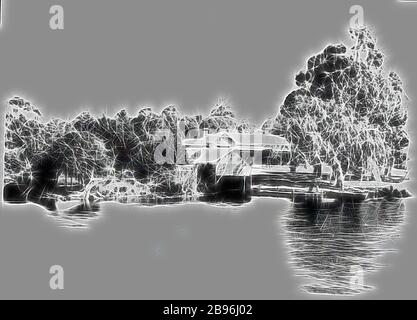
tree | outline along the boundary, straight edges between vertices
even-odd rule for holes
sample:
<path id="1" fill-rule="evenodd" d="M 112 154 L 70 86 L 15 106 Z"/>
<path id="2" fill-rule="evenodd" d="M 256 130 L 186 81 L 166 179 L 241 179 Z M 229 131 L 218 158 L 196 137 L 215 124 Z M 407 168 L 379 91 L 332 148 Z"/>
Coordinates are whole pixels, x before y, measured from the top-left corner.
<path id="1" fill-rule="evenodd" d="M 84 131 L 81 132 L 74 130 L 57 139 L 42 153 L 37 156 L 35 162 L 41 163 L 45 162 L 45 159 L 51 159 L 46 162 L 54 164 L 52 170 L 56 172 L 56 180 L 61 173 L 64 173 L 66 182 L 68 176 L 77 178 L 81 185 L 85 185 L 89 180 L 95 176 L 101 176 L 104 172 L 114 161 L 105 146 L 103 142 L 92 133 Z"/>
<path id="2" fill-rule="evenodd" d="M 15 96 L 14 98 L 9 100 L 6 111 L 5 122 L 5 168 L 6 176 L 12 181 L 17 181 L 24 175 L 30 175 L 30 164 L 34 155 L 45 149 L 47 145 L 45 130 L 45 126 L 40 122 L 41 114 L 38 108 L 34 106 L 29 102 Z"/>
<path id="3" fill-rule="evenodd" d="M 349 49 L 343 44 L 327 46 L 321 53 L 310 58 L 307 63 L 307 70 L 299 72 L 295 78 L 297 88 L 288 95 L 281 106 L 273 126 L 267 124 L 272 133 L 283 135 L 294 145 L 291 160 L 294 166 L 301 163 L 314 164 L 325 162 L 331 164 L 336 174 L 335 179 L 341 185 L 347 172 L 352 172 L 357 175 L 361 174 L 366 170 L 377 170 L 381 167 L 389 169 L 394 166 L 405 167 L 409 140 L 406 130 L 407 112 L 406 104 L 407 98 L 402 88 L 402 83 L 398 75 L 393 72 L 387 74 L 383 68 L 384 55 L 376 46 L 376 39 L 367 27 L 362 27 L 349 30 L 354 46 Z"/>
<path id="4" fill-rule="evenodd" d="M 228 100 L 224 98 L 219 98 L 216 104 L 210 112 L 210 114 L 201 121 L 200 128 L 203 129 L 208 130 L 213 133 L 220 131 L 237 131 L 239 126 L 241 123 L 236 117 Z M 244 123 L 241 128 L 244 128 Z"/>

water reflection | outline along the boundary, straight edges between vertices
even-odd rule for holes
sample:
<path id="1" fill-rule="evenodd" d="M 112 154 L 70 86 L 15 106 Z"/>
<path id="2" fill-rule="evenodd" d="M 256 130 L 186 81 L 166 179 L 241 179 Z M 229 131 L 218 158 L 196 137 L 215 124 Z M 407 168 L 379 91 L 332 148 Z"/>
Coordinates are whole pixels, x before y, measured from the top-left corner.
<path id="1" fill-rule="evenodd" d="M 223 207 L 239 207 L 250 202 L 251 198 L 243 198 L 239 199 L 227 197 L 220 198 L 211 196 L 202 196 L 194 198 L 188 198 L 173 196 L 166 196 L 164 197 L 137 197 L 129 199 L 120 199 L 117 201 L 92 201 L 84 201 L 54 202 L 54 211 L 49 212 L 49 217 L 54 218 L 60 226 L 73 229 L 88 229 L 91 225 L 92 222 L 101 216 L 103 210 L 102 206 L 111 203 L 116 203 L 138 207 L 153 207 L 170 206 L 195 203 L 206 203 L 212 206 Z"/>
<path id="2" fill-rule="evenodd" d="M 404 223 L 405 205 L 403 199 L 380 199 L 360 202 L 291 203 L 287 212 L 277 211 L 276 215 L 280 220 L 286 247 L 288 251 L 288 260 L 295 274 L 303 278 L 302 290 L 310 294 L 339 295 L 354 295 L 373 290 L 373 285 L 368 283 L 367 278 L 368 274 L 382 268 L 381 257 L 390 252 L 395 252 L 392 240 L 401 236 L 401 228 Z M 81 203 L 66 203 L 67 208 L 58 207 L 50 216 L 57 220 L 61 226 L 71 228 L 89 228 L 93 220 L 99 218 L 105 203 L 93 202 L 85 202 Z M 132 202 L 121 202 L 134 207 L 152 207 L 180 205 L 186 203 L 209 203 L 213 206 L 241 206 L 250 201 L 221 201 L 203 198 L 195 199 L 169 198 L 153 199 L 145 198 L 140 201 L 136 199 Z M 252 217 L 263 220 L 254 211 Z"/>
<path id="3" fill-rule="evenodd" d="M 343 203 L 323 204 L 317 207 L 312 207 L 305 204 L 293 204 L 283 217 L 282 224 L 290 263 L 297 275 L 304 277 L 305 281 L 301 289 L 306 292 L 314 294 L 345 295 L 354 295 L 374 289 L 372 285 L 367 284 L 366 279 L 367 274 L 375 271 L 382 267 L 379 258 L 386 253 L 396 251 L 391 246 L 391 241 L 401 235 L 400 229 L 404 222 L 404 200 L 376 200 L 359 203 Z"/>
<path id="4" fill-rule="evenodd" d="M 67 204 L 68 208 L 64 209 L 57 210 L 50 213 L 49 216 L 55 219 L 61 226 L 66 228 L 83 229 L 88 229 L 92 221 L 98 218 L 100 214 L 100 204 L 97 202 L 90 203 L 90 202 L 72 202 Z"/>

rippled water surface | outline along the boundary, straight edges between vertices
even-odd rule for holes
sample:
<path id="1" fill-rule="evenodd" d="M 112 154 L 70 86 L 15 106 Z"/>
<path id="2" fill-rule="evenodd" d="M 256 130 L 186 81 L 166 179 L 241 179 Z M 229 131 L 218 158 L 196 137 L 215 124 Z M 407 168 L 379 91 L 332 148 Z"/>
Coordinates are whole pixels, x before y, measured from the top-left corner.
<path id="1" fill-rule="evenodd" d="M 303 277 L 303 284 L 301 289 L 309 293 L 318 294 L 341 295 L 352 295 L 365 292 L 374 289 L 372 285 L 367 284 L 367 275 L 381 268 L 380 258 L 387 253 L 396 251 L 394 240 L 401 236 L 401 228 L 404 223 L 405 206 L 403 200 L 376 200 L 359 203 L 347 203 L 323 204 L 317 208 L 313 208 L 305 204 L 292 204 L 290 208 L 282 218 L 281 222 L 289 258 L 290 264 L 296 274 Z"/>

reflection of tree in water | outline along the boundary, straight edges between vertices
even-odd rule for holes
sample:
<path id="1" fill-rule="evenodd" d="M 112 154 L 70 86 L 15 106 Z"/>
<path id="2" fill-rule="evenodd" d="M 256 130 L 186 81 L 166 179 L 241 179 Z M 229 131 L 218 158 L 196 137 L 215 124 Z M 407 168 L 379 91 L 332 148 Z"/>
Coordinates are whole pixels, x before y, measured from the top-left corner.
<path id="1" fill-rule="evenodd" d="M 82 203 L 73 206 L 65 210 L 59 211 L 54 211 L 49 214 L 49 216 L 54 218 L 59 221 L 61 226 L 64 227 L 74 229 L 88 229 L 90 225 L 92 220 L 99 218 L 100 214 L 100 204 L 97 202 L 92 203 L 86 202 L 80 202 Z"/>
<path id="2" fill-rule="evenodd" d="M 133 205 L 138 208 L 145 207 L 167 206 L 171 206 L 194 203 L 204 202 L 216 207 L 231 208 L 235 208 L 240 207 L 250 202 L 250 198 L 241 197 L 240 200 L 234 193 L 230 196 L 226 194 L 221 197 L 213 196 L 212 195 L 202 196 L 196 199 L 189 199 L 185 200 L 181 197 L 177 197 L 163 198 L 164 197 L 155 198 L 137 197 L 129 200 L 127 199 L 118 199 L 118 201 L 113 201 L 113 203 L 120 203 Z M 102 215 L 103 209 L 100 201 L 82 201 L 79 203 L 69 203 L 69 208 L 52 211 L 48 216 L 57 220 L 62 227 L 74 229 L 88 229 L 92 221 L 98 219 Z"/>
<path id="3" fill-rule="evenodd" d="M 302 289 L 308 293 L 338 295 L 352 295 L 361 293 L 373 288 L 363 283 L 361 277 L 368 273 L 379 269 L 382 265 L 377 261 L 384 253 L 396 251 L 392 248 L 387 248 L 388 242 L 400 236 L 400 229 L 404 221 L 404 204 L 402 200 L 382 200 L 359 203 L 324 204 L 319 208 L 313 208 L 300 204 L 294 204 L 283 218 L 283 223 L 286 245 L 289 251 L 289 260 L 297 275 L 305 277 L 309 279 L 308 283 L 303 285 Z"/>

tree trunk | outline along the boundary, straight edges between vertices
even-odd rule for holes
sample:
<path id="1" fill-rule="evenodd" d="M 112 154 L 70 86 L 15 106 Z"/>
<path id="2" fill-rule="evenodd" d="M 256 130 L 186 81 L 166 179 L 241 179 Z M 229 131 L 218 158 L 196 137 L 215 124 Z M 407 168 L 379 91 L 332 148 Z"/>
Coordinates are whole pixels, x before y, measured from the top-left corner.
<path id="1" fill-rule="evenodd" d="M 344 189 L 344 178 L 343 171 L 340 165 L 341 164 L 338 164 L 337 171 L 337 182 L 336 186 L 340 188 L 341 191 L 345 190 Z"/>
<path id="2" fill-rule="evenodd" d="M 64 173 L 64 175 L 65 191 L 67 191 L 68 183 L 68 170 L 67 166 L 65 166 Z"/>

